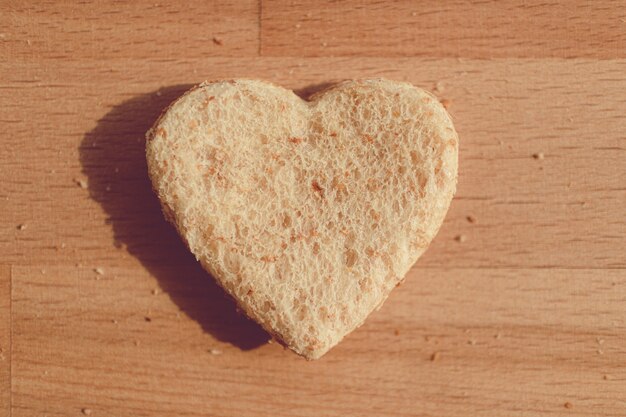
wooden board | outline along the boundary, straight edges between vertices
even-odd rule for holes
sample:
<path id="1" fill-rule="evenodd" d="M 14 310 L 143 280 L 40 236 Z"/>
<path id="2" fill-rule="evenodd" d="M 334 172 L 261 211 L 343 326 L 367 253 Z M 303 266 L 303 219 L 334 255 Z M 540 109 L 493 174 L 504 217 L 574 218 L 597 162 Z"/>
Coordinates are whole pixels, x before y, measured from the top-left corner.
<path id="1" fill-rule="evenodd" d="M 626 414 L 626 123 L 626 74 L 624 6 L 610 1 L 564 5 L 526 2 L 447 2 L 439 8 L 405 3 L 231 2 L 221 0 L 209 5 L 199 2 L 184 6 L 135 1 L 131 4 L 0 2 L 0 102 L 3 146 L 0 150 L 0 266 L 0 385 L 0 415 L 95 416 L 225 415 L 328 416 L 360 415 L 443 416 L 622 416 Z M 375 76 L 406 80 L 434 91 L 447 101 L 461 138 L 459 190 L 439 236 L 382 309 L 319 362 L 307 362 L 267 340 L 265 332 L 240 315 L 189 253 L 162 216 L 147 179 L 142 138 L 163 107 L 192 84 L 205 79 L 228 77 L 265 78 L 306 95 L 340 79 Z M 427 12 L 433 12 L 440 24 L 428 26 Z M 480 24 L 462 27 L 467 18 Z M 375 37 L 369 31 L 383 22 Z"/>
<path id="2" fill-rule="evenodd" d="M 594 2 L 531 2 L 515 0 L 497 1 L 475 1 L 451 0 L 440 2 L 357 0 L 338 2 L 330 0 L 311 2 L 304 0 L 286 2 L 281 0 L 263 0 L 261 49 L 263 54 L 286 56 L 413 56 L 486 58 L 503 57 L 574 57 L 607 58 L 626 57 L 626 9 L 622 0 Z"/>
<path id="3" fill-rule="evenodd" d="M 11 305 L 11 268 L 7 265 L 0 265 L 0 415 L 9 415 L 11 404 L 11 330 L 12 326 Z"/>

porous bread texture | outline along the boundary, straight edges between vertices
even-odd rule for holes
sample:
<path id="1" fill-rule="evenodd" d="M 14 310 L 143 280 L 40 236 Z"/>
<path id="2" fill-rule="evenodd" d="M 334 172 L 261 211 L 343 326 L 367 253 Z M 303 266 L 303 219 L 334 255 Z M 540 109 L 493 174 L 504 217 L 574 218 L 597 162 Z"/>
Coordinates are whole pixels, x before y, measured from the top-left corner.
<path id="1" fill-rule="evenodd" d="M 238 80 L 204 83 L 189 91 L 171 105 L 147 134 L 147 159 L 150 176 L 164 211 L 202 265 L 236 301 L 247 314 L 288 347 L 308 359 L 317 359 L 363 322 L 372 311 L 379 307 L 423 252 L 438 231 L 455 191 L 457 174 L 458 137 L 447 112 L 434 96 L 409 84 L 379 79 L 347 81 L 304 101 L 289 90 L 262 81 Z"/>

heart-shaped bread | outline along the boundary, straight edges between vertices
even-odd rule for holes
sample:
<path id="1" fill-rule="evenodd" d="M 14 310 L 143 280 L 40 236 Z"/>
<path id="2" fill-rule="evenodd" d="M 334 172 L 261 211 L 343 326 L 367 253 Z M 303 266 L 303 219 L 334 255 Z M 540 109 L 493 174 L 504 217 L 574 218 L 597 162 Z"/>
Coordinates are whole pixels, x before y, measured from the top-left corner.
<path id="1" fill-rule="evenodd" d="M 188 91 L 164 112 L 147 135 L 147 158 L 150 177 L 167 219 L 172 222 L 195 256 L 248 315 L 295 352 L 312 360 L 320 357 L 363 322 L 372 311 L 379 307 L 431 242 L 442 223 L 457 185 L 458 138 L 447 112 L 434 96 L 409 84 L 377 79 L 344 82 L 312 97 L 310 101 L 302 100 L 293 92 L 262 81 L 240 80 L 204 83 Z"/>

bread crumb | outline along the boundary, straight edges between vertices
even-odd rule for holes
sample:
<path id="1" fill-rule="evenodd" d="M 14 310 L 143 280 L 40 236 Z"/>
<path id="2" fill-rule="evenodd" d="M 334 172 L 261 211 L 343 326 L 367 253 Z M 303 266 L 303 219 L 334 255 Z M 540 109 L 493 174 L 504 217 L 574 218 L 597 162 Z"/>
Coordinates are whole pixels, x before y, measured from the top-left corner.
<path id="1" fill-rule="evenodd" d="M 302 26 L 300 25 L 302 24 L 298 23 L 293 26 L 297 29 L 298 29 Z"/>
<path id="2" fill-rule="evenodd" d="M 448 109 L 451 105 L 451 100 L 447 99 L 441 99 L 440 102 L 445 109 Z"/>
<path id="3" fill-rule="evenodd" d="M 66 245 L 63 241 L 60 245 L 60 248 L 64 249 L 66 246 Z"/>
<path id="4" fill-rule="evenodd" d="M 603 345 L 605 341 L 605 340 L 599 337 L 596 337 L 596 341 L 599 345 Z"/>
<path id="5" fill-rule="evenodd" d="M 31 46 L 32 44 L 31 40 L 30 39 L 26 39 L 28 40 L 26 41 L 28 46 Z"/>
<path id="6" fill-rule="evenodd" d="M 472 339 L 471 339 L 466 342 L 470 345 L 476 345 L 476 340 Z"/>
<path id="7" fill-rule="evenodd" d="M 135 346 L 139 346 L 140 344 L 141 343 L 137 340 L 135 340 L 134 343 Z"/>
<path id="8" fill-rule="evenodd" d="M 439 352 L 435 352 L 431 355 L 430 360 L 434 362 L 438 360 L 440 358 L 440 354 Z"/>
<path id="9" fill-rule="evenodd" d="M 213 349 L 209 349 L 209 353 L 212 355 L 221 355 L 223 353 L 222 351 L 218 349 L 212 348 Z"/>
<path id="10" fill-rule="evenodd" d="M 267 342 L 267 344 L 271 344 L 275 343 L 274 340 L 275 339 L 268 339 Z"/>
<path id="11" fill-rule="evenodd" d="M 118 324 L 118 321 L 116 319 L 112 319 L 111 322 L 114 324 Z"/>
<path id="12" fill-rule="evenodd" d="M 158 90 L 155 94 L 156 96 L 161 97 L 162 95 L 162 91 Z"/>
<path id="13" fill-rule="evenodd" d="M 462 243 L 466 241 L 467 239 L 467 237 L 466 236 L 461 234 L 462 235 L 457 235 L 454 239 L 458 242 Z"/>
<path id="14" fill-rule="evenodd" d="M 44 275 L 46 274 L 46 270 L 45 269 L 41 269 L 41 274 Z"/>
<path id="15" fill-rule="evenodd" d="M 443 93 L 445 87 L 442 81 L 437 81 L 433 89 L 433 92 L 438 93 Z"/>
<path id="16" fill-rule="evenodd" d="M 601 349 L 597 349 L 597 354 L 602 355 L 604 354 L 604 351 Z"/>
<path id="17" fill-rule="evenodd" d="M 158 295 L 159 293 L 159 289 L 156 288 L 151 291 L 152 295 Z"/>
<path id="18" fill-rule="evenodd" d="M 327 47 L 328 46 L 327 42 L 322 42 L 321 45 L 323 47 Z"/>
<path id="19" fill-rule="evenodd" d="M 220 46 L 224 45 L 223 44 L 223 42 L 221 38 L 217 37 L 213 37 L 213 39 L 212 39 L 214 44 Z"/>
<path id="20" fill-rule="evenodd" d="M 86 189 L 88 187 L 88 183 L 86 180 L 82 179 L 77 179 L 75 177 L 74 181 L 76 185 L 77 184 L 80 188 Z"/>
<path id="21" fill-rule="evenodd" d="M 20 224 L 16 227 L 18 228 L 16 229 L 21 231 L 26 229 L 27 227 L 27 225 L 25 224 Z"/>
<path id="22" fill-rule="evenodd" d="M 80 411 L 85 415 L 90 415 L 92 414 L 92 410 L 88 408 L 84 408 Z"/>
<path id="23" fill-rule="evenodd" d="M 413 11 L 412 13 L 411 11 L 411 16 L 415 17 L 416 15 L 417 17 L 417 12 Z"/>
<path id="24" fill-rule="evenodd" d="M 496 339 L 501 339 L 502 336 L 500 332 L 499 332 L 493 337 Z"/>
<path id="25" fill-rule="evenodd" d="M 570 402 L 565 402 L 563 406 L 567 409 L 571 409 L 573 408 L 573 404 Z"/>
<path id="26" fill-rule="evenodd" d="M 540 152 L 538 153 L 534 153 L 532 156 L 534 159 L 543 160 L 545 156 L 544 153 Z"/>
<path id="27" fill-rule="evenodd" d="M 318 193 L 323 199 L 324 195 L 324 191 L 317 181 L 313 180 L 311 184 L 314 191 Z"/>
<path id="28" fill-rule="evenodd" d="M 150 322 L 152 321 L 151 317 L 147 316 L 145 316 L 144 319 L 146 322 Z"/>
<path id="29" fill-rule="evenodd" d="M 607 374 L 604 374 L 603 376 L 603 380 L 609 380 L 610 378 L 611 377 Z"/>
<path id="30" fill-rule="evenodd" d="M 476 222 L 476 218 L 474 216 L 470 215 L 468 215 L 467 217 L 466 215 L 466 220 L 470 223 L 474 223 Z"/>
<path id="31" fill-rule="evenodd" d="M 104 275 L 104 270 L 102 268 L 98 267 L 97 267 L 92 270 L 98 275 Z"/>

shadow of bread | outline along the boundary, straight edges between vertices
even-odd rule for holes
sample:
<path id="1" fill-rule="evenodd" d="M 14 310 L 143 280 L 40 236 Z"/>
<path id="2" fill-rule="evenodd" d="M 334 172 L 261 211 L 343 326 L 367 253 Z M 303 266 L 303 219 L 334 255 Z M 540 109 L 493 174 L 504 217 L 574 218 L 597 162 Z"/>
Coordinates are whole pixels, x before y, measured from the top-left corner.
<path id="1" fill-rule="evenodd" d="M 186 247 L 176 232 L 174 227 L 165 221 L 157 198 L 153 193 L 147 171 L 145 152 L 145 134 L 166 106 L 188 89 L 192 85 L 177 85 L 132 98 L 117 105 L 99 121 L 96 127 L 85 135 L 79 149 L 82 171 L 88 177 L 90 197 L 99 203 L 108 215 L 108 220 L 114 232 L 114 245 L 125 246 L 130 254 L 138 259 L 157 280 L 160 286 L 186 315 L 200 324 L 203 329 L 219 340 L 233 344 L 243 350 L 253 349 L 265 343 L 269 337 L 261 327 L 237 311 L 235 304 L 203 269 Z"/>

